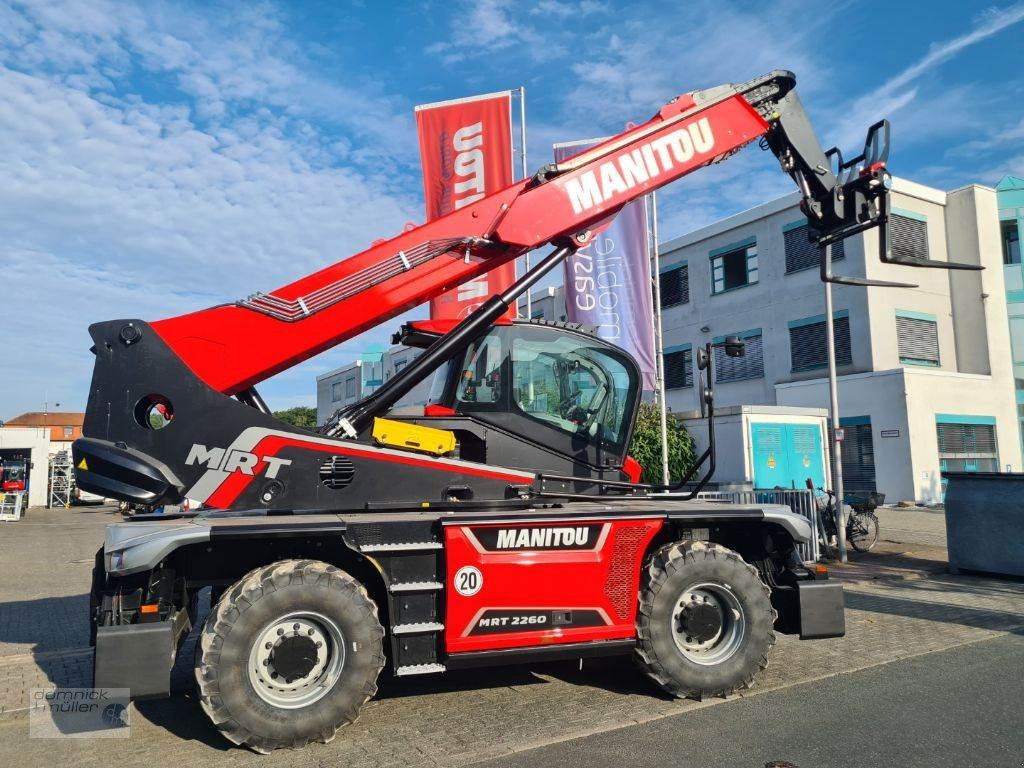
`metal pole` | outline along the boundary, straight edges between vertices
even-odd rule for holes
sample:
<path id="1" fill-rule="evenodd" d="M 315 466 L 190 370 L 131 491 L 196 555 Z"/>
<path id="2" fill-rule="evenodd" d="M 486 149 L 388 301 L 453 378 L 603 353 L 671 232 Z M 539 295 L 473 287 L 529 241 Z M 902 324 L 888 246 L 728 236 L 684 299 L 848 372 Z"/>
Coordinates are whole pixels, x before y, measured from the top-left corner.
<path id="1" fill-rule="evenodd" d="M 841 562 L 847 562 L 845 527 L 844 499 L 842 468 L 842 442 L 835 438 L 840 427 L 840 415 L 838 401 L 838 386 L 836 369 L 832 293 L 832 282 L 825 282 L 826 341 L 827 345 L 828 373 L 830 397 L 830 415 L 832 431 L 833 481 L 836 503 L 835 511 L 839 554 Z M 831 260 L 831 245 L 826 245 L 825 262 L 830 272 Z"/>
<path id="2" fill-rule="evenodd" d="M 664 349 L 661 303 L 660 280 L 660 255 L 656 192 L 650 193 L 652 222 L 651 229 L 653 237 L 653 274 L 654 302 L 653 313 L 656 350 L 656 397 L 659 404 L 660 416 L 662 475 L 662 484 L 669 485 L 670 481 L 668 460 L 667 429 L 667 408 L 664 369 Z"/>
<path id="3" fill-rule="evenodd" d="M 527 139 L 525 109 L 525 86 L 519 87 L 520 99 L 520 141 L 521 167 L 522 179 L 526 179 L 528 174 L 527 157 L 527 149 L 526 145 Z M 532 296 L 529 290 L 526 295 L 526 315 L 527 319 L 532 319 Z M 525 272 L 529 272 L 531 268 L 531 261 L 529 251 L 524 256 L 524 264 Z"/>

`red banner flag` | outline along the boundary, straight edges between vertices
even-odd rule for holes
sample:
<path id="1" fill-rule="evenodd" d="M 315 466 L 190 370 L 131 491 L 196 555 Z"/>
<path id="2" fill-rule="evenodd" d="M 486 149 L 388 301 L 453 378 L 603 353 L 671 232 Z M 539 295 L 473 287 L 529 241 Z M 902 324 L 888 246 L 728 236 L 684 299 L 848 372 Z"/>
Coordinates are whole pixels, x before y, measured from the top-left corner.
<path id="1" fill-rule="evenodd" d="M 432 220 L 475 201 L 488 194 L 510 185 L 513 181 L 511 122 L 511 91 L 417 106 L 416 115 L 423 175 L 427 219 Z M 463 318 L 490 297 L 512 284 L 515 279 L 515 265 L 512 261 L 444 293 L 430 302 L 430 319 Z M 516 312 L 513 306 L 508 313 L 513 318 Z"/>

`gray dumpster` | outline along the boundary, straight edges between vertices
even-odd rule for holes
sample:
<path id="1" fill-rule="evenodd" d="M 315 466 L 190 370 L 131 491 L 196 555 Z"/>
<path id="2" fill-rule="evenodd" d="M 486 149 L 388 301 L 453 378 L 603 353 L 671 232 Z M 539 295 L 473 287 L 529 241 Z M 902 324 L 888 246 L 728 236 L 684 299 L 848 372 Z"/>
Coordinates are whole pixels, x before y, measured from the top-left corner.
<path id="1" fill-rule="evenodd" d="M 965 473 L 953 472 L 944 474 L 948 481 L 945 497 L 945 510 L 950 571 L 955 573 L 961 570 L 968 570 L 1023 577 L 1024 573 L 1024 473 Z"/>

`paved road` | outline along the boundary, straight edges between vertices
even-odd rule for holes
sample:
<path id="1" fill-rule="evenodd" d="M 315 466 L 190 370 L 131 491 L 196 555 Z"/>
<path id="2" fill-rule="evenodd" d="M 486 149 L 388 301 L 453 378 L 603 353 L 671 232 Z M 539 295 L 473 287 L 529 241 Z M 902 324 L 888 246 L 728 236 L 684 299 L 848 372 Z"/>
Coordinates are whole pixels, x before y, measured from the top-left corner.
<path id="1" fill-rule="evenodd" d="M 946 547 L 945 513 L 941 509 L 935 510 L 918 507 L 908 508 L 889 507 L 877 509 L 882 540 L 907 544 Z"/>
<path id="2" fill-rule="evenodd" d="M 681 768 L 761 768 L 767 761 L 786 760 L 802 768 L 899 766 L 903 768 L 951 766 L 1021 767 L 1024 763 L 1024 690 L 1024 635 L 1013 634 L 817 682 L 783 689 L 710 708 L 532 750 L 480 764 L 482 768 L 517 768 L 521 766 L 576 766 L 620 768 L 625 765 L 670 766 Z"/>

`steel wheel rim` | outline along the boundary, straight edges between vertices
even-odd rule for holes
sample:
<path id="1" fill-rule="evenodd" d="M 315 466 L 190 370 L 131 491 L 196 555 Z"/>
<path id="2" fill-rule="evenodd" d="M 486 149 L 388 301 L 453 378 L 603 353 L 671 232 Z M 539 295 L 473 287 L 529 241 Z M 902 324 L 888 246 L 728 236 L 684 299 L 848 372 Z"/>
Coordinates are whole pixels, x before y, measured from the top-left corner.
<path id="1" fill-rule="evenodd" d="M 248 666 L 248 676 L 251 687 L 262 700 L 278 708 L 296 709 L 310 705 L 326 696 L 340 678 L 345 660 L 345 637 L 335 621 L 321 614 L 304 610 L 287 614 L 267 624 L 258 634 L 250 650 Z M 295 644 L 300 642 L 305 646 L 312 642 L 317 657 L 308 670 L 289 678 L 282 674 L 275 666 L 276 657 L 285 647 L 285 643 Z"/>
<path id="2" fill-rule="evenodd" d="M 685 658 L 700 665 L 709 666 L 720 664 L 733 656 L 740 648 L 746 633 L 746 620 L 742 605 L 730 585 L 713 582 L 703 582 L 686 588 L 675 603 L 670 620 L 673 638 L 678 649 Z M 716 609 L 720 622 L 720 628 L 711 637 L 702 639 L 689 633 L 683 619 L 687 607 L 700 603 Z"/>

